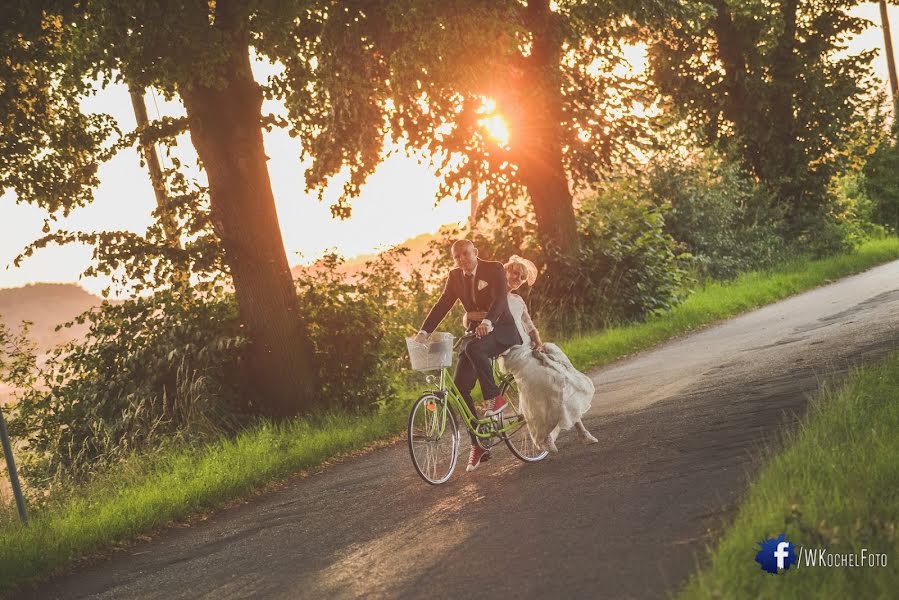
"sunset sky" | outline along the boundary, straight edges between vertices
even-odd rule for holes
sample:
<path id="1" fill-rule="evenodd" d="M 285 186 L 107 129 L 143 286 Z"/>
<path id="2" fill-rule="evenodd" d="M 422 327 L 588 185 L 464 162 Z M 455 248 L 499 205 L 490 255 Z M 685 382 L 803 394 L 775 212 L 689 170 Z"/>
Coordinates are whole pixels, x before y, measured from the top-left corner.
<path id="1" fill-rule="evenodd" d="M 265 134 L 266 152 L 270 156 L 269 169 L 289 263 L 310 262 L 332 247 L 348 257 L 374 251 L 403 241 L 420 233 L 436 231 L 440 225 L 465 220 L 469 205 L 446 200 L 435 206 L 436 183 L 427 168 L 397 154 L 384 162 L 366 185 L 360 198 L 353 203 L 353 217 L 345 222 L 331 219 L 328 200 L 336 197 L 341 185 L 339 181 L 332 185 L 323 204 L 304 192 L 303 166 L 299 161 L 299 144 L 282 130 Z M 41 236 L 44 212 L 28 204 L 16 204 L 14 196 L 8 193 L 0 198 L 0 266 L 0 288 L 19 286 L 31 282 L 74 282 L 90 261 L 90 248 L 73 245 L 42 250 L 17 269 L 10 262 L 26 244 Z M 139 163 L 137 153 L 132 150 L 120 154 L 100 169 L 101 184 L 93 204 L 73 212 L 70 217 L 59 222 L 59 228 L 90 230 L 126 229 L 141 232 L 148 226 L 155 201 L 146 171 Z M 86 110 L 113 114 L 125 130 L 135 126 L 128 91 L 120 85 L 108 88 L 85 102 Z M 866 4 L 854 13 L 873 21 L 873 25 L 852 42 L 852 51 L 882 47 L 883 41 L 877 4 Z M 180 114 L 181 108 L 150 94 L 146 97 L 151 120 L 159 114 Z M 179 143 L 178 156 L 186 163 L 194 163 L 195 154 L 186 135 Z M 79 281 L 88 290 L 97 292 L 107 284 L 102 278 Z M 876 72 L 885 80 L 887 67 L 881 54 L 875 61 Z M 899 31 L 899 7 L 890 6 L 890 17 L 895 31 Z M 257 77 L 263 77 L 274 67 L 257 64 Z M 642 57 L 637 53 L 632 58 L 635 68 L 642 68 Z M 280 107 L 267 105 L 264 112 L 277 112 Z"/>

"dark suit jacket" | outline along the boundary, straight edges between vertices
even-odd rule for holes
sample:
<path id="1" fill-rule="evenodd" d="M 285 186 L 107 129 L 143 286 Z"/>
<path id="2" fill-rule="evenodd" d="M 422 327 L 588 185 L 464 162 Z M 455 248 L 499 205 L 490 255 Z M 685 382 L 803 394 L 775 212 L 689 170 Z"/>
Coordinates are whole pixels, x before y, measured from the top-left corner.
<path id="1" fill-rule="evenodd" d="M 423 323 L 421 329 L 431 334 L 449 312 L 457 300 L 461 301 L 466 311 L 487 311 L 486 319 L 490 321 L 494 328 L 492 332 L 501 343 L 511 346 L 523 343 L 508 306 L 506 275 L 502 264 L 494 261 L 485 261 L 478 259 L 474 285 L 474 299 L 466 284 L 466 279 L 461 268 L 454 269 L 450 272 L 443 292 Z M 468 331 L 473 331 L 480 321 L 469 322 Z"/>

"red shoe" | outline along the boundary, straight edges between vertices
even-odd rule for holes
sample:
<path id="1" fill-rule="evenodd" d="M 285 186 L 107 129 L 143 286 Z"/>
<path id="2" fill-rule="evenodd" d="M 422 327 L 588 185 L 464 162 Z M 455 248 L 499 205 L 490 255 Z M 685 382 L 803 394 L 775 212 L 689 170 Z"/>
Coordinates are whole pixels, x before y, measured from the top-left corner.
<path id="1" fill-rule="evenodd" d="M 488 417 L 496 415 L 502 412 L 507 406 L 507 402 L 504 396 L 501 394 L 487 402 L 485 414 Z"/>
<path id="2" fill-rule="evenodd" d="M 473 445 L 471 448 L 468 464 L 466 468 L 466 472 L 471 472 L 475 470 L 479 466 L 482 459 L 486 453 L 486 451 L 478 445 Z"/>

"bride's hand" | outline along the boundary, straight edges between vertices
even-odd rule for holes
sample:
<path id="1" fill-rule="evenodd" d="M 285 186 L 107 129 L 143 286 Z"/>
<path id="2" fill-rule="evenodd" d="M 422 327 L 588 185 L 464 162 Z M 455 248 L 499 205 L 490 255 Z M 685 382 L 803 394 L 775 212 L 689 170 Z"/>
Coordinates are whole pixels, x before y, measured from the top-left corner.
<path id="1" fill-rule="evenodd" d="M 469 311 L 465 313 L 469 322 L 472 321 L 480 321 L 486 318 L 487 312 L 485 311 Z"/>
<path id="2" fill-rule="evenodd" d="M 542 353 L 546 351 L 545 348 L 544 344 L 541 342 L 532 342 L 532 348 L 537 351 Z"/>

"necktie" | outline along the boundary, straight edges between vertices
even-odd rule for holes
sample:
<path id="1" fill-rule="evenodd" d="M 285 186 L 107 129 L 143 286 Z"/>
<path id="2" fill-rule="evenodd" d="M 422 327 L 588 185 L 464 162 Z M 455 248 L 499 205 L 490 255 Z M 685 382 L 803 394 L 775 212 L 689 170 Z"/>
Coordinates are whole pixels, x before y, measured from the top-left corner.
<path id="1" fill-rule="evenodd" d="M 472 305 L 472 309 L 476 308 L 475 288 L 474 279 L 474 274 L 466 274 L 466 284 L 469 295 Z"/>

